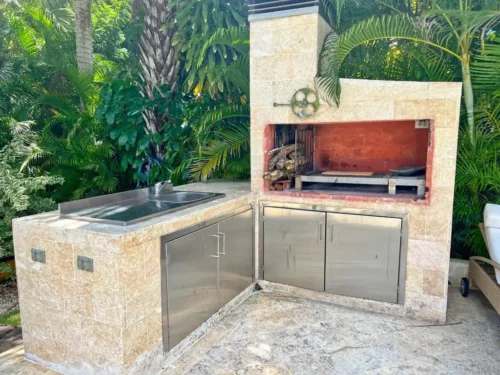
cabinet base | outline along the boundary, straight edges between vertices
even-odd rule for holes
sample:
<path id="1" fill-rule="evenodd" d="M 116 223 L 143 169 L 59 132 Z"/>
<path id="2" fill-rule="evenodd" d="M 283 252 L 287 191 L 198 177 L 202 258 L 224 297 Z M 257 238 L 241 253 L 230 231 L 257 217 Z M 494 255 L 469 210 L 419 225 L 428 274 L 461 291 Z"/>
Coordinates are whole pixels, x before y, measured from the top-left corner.
<path id="1" fill-rule="evenodd" d="M 257 292 L 255 282 L 246 288 L 246 289 L 220 309 L 195 330 L 192 332 L 169 351 L 165 353 L 167 365 L 179 358 L 185 351 L 205 334 L 209 330 L 223 318 L 235 309 L 254 292 Z M 159 345 L 163 348 L 162 344 Z"/>
<path id="2" fill-rule="evenodd" d="M 331 303 L 347 307 L 388 314 L 400 316 L 406 316 L 403 305 L 352 297 L 337 295 L 324 292 L 320 292 L 272 282 L 264 280 L 257 280 L 257 284 L 261 287 L 264 292 L 272 292 L 291 295 L 297 298 L 302 298 L 325 302 Z"/>

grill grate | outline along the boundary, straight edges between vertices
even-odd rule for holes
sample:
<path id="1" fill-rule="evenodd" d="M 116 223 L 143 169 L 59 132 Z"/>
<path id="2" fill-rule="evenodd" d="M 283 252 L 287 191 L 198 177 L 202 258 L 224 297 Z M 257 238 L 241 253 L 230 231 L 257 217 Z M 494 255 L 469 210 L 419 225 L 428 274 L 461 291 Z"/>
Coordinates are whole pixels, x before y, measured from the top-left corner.
<path id="1" fill-rule="evenodd" d="M 369 176 L 349 175 L 344 174 L 340 175 L 328 174 L 330 175 L 323 175 L 321 173 L 316 175 L 330 177 L 337 177 L 356 178 L 361 178 L 365 179 L 376 178 L 387 178 L 392 177 L 393 174 L 391 173 L 374 173 L 373 175 Z"/>

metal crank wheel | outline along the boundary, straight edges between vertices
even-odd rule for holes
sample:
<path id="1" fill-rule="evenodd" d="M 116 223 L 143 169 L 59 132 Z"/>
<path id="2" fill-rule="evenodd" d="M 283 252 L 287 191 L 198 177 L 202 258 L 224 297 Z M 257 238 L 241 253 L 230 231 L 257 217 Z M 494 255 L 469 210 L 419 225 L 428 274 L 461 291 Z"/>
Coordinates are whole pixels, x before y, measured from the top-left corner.
<path id="1" fill-rule="evenodd" d="M 291 100 L 291 104 L 292 110 L 294 114 L 303 119 L 312 117 L 319 107 L 319 102 L 317 93 L 313 90 L 309 88 L 302 88 L 296 92 L 293 96 Z"/>

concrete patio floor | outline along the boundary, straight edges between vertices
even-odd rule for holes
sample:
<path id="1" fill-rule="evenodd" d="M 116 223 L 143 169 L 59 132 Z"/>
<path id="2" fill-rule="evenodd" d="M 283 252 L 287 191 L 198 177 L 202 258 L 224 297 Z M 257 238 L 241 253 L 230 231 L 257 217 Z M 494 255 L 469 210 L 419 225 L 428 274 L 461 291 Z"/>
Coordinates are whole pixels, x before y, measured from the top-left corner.
<path id="1" fill-rule="evenodd" d="M 188 374 L 192 375 L 227 374 L 264 374 L 268 375 L 297 374 L 343 374 L 434 374 L 500 375 L 500 317 L 480 292 L 472 291 L 468 298 L 463 298 L 457 289 L 449 289 L 449 305 L 447 325 L 437 326 L 424 322 L 382 314 L 350 309 L 334 305 L 271 293 L 259 293 L 251 296 L 196 343 L 175 363 L 165 369 L 164 374 Z"/>
<path id="2" fill-rule="evenodd" d="M 350 309 L 335 305 L 277 294 L 260 292 L 251 296 L 217 324 L 174 363 L 164 368 L 162 374 L 168 375 L 243 374 L 247 375 L 316 374 L 326 375 L 343 374 L 433 374 L 483 374 L 500 375 L 500 317 L 480 292 L 472 291 L 468 298 L 463 298 L 457 289 L 453 288 L 449 290 L 448 325 L 438 326 L 424 322 L 382 314 Z M 22 360 L 22 346 L 0 354 L 0 374 L 54 374 L 50 371 Z"/>

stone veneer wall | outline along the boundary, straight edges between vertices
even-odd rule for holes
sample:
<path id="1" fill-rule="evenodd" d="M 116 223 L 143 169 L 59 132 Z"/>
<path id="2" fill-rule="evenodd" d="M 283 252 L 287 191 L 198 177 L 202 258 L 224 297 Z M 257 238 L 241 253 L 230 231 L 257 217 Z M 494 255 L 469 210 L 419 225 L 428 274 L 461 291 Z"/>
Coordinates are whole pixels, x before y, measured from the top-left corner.
<path id="1" fill-rule="evenodd" d="M 205 221 L 254 203 L 256 196 L 248 192 L 241 198 L 206 209 L 198 213 L 182 215 L 164 220 L 158 219 L 157 224 L 122 235 L 86 231 L 87 222 L 63 219 L 52 213 L 24 218 L 13 222 L 15 252 L 21 316 L 26 358 L 66 374 L 126 374 L 139 357 L 146 358 L 147 353 L 163 353 L 162 338 L 160 245 L 161 236 Z M 75 258 L 79 255 L 91 257 L 94 261 L 94 273 L 78 270 Z M 46 264 L 32 262 L 31 248 L 43 249 L 46 253 Z"/>
<path id="2" fill-rule="evenodd" d="M 317 63 L 323 40 L 330 28 L 318 13 L 299 16 L 252 21 L 250 27 L 251 132 L 252 178 L 252 190 L 259 192 L 261 201 L 327 206 L 332 209 L 341 208 L 365 209 L 408 213 L 409 239 L 407 257 L 404 305 L 393 305 L 366 301 L 362 307 L 441 322 L 446 320 L 447 289 L 450 255 L 451 227 L 461 90 L 461 83 L 395 82 L 343 79 L 340 108 L 331 107 L 322 103 L 314 116 L 306 121 L 294 115 L 289 107 L 274 107 L 272 103 L 288 103 L 296 90 L 306 87 L 314 88 L 314 77 L 317 71 Z M 278 192 L 266 192 L 263 177 L 265 159 L 266 133 L 269 124 L 290 124 L 376 121 L 430 119 L 434 142 L 429 149 L 428 160 L 432 160 L 432 169 L 428 170 L 427 185 L 432 187 L 426 199 L 416 202 L 391 198 L 359 198 L 308 194 L 292 196 Z M 359 306 L 360 299 L 340 298 L 341 303 Z"/>

